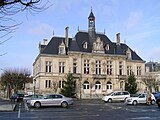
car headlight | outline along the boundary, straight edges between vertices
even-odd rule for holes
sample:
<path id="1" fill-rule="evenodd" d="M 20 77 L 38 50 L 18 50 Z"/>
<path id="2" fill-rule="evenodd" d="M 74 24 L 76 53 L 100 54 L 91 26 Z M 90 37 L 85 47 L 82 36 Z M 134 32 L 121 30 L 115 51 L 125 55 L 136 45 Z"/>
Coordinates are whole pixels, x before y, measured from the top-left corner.
<path id="1" fill-rule="evenodd" d="M 131 102 L 133 100 L 130 98 L 126 100 L 129 102 Z"/>
<path id="2" fill-rule="evenodd" d="M 34 101 L 30 101 L 30 104 L 33 105 L 34 103 Z"/>

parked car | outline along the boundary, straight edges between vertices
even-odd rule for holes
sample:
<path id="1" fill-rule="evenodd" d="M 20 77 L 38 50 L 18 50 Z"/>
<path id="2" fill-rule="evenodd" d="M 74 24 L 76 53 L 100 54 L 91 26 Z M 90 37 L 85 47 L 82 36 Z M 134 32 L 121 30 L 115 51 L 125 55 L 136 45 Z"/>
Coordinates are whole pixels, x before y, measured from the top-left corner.
<path id="1" fill-rule="evenodd" d="M 68 106 L 73 104 L 73 99 L 71 98 L 66 97 L 60 94 L 48 94 L 50 95 L 43 96 L 43 97 L 38 99 L 34 99 L 30 100 L 30 106 L 38 108 L 42 106 L 61 106 L 65 108 L 68 107 Z"/>
<path id="2" fill-rule="evenodd" d="M 130 93 L 127 91 L 116 91 L 112 92 L 104 96 L 102 99 L 104 102 L 108 102 L 117 101 L 125 101 L 126 98 L 130 97 Z"/>
<path id="3" fill-rule="evenodd" d="M 156 100 L 156 102 L 159 108 L 160 108 L 160 98 L 159 96 Z"/>
<path id="4" fill-rule="evenodd" d="M 32 95 L 28 95 L 24 96 L 23 100 L 25 101 L 23 102 L 29 103 L 31 101 L 29 100 L 41 98 L 44 96 L 42 95 L 36 95 L 38 94 L 34 95 L 35 94 Z"/>
<path id="5" fill-rule="evenodd" d="M 154 95 L 156 99 L 160 98 L 160 92 L 157 92 L 152 94 Z"/>
<path id="6" fill-rule="evenodd" d="M 12 95 L 11 96 L 10 98 L 11 102 L 16 102 L 23 101 L 24 95 L 25 94 L 17 93 Z"/>
<path id="7" fill-rule="evenodd" d="M 134 95 L 131 96 L 133 97 L 128 97 L 125 102 L 127 104 L 133 105 L 142 104 L 147 104 L 147 98 L 148 100 L 147 95 L 148 97 L 147 93 L 138 93 Z M 151 104 L 155 104 L 156 100 L 153 94 L 150 94 L 151 96 L 150 95 L 151 99 L 150 100 Z"/>

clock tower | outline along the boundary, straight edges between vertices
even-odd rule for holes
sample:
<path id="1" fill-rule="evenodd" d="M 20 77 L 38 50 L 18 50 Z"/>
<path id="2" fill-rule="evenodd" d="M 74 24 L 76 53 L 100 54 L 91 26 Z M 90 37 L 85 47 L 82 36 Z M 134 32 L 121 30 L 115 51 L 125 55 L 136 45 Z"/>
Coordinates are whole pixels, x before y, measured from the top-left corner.
<path id="1" fill-rule="evenodd" d="M 95 40 L 95 19 L 94 15 L 92 11 L 92 8 L 89 16 L 88 19 L 88 31 L 90 43 L 93 45 L 93 41 Z"/>

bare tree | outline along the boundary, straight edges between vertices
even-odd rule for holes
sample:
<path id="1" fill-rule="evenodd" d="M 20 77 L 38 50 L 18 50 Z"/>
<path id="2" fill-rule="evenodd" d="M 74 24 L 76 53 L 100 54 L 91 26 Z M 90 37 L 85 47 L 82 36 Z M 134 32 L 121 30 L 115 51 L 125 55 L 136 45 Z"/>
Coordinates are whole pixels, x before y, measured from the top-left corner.
<path id="1" fill-rule="evenodd" d="M 8 38 L 8 34 L 13 33 L 18 27 L 21 23 L 17 23 L 16 20 L 13 19 L 13 16 L 18 13 L 26 11 L 28 13 L 34 14 L 35 13 L 43 11 L 52 5 L 49 0 L 0 0 L 0 36 L 1 42 L 0 40 L 0 45 L 12 37 L 10 35 Z M 7 39 L 6 37 L 7 35 Z M 3 37 L 3 41 L 2 39 Z"/>
<path id="2" fill-rule="evenodd" d="M 11 93 L 11 90 L 13 90 L 13 92 L 18 92 L 18 90 L 24 90 L 25 86 L 26 83 L 30 83 L 34 80 L 33 79 L 30 75 L 30 71 L 26 69 L 10 69 L 6 70 L 2 70 L 5 71 L 1 74 L 1 78 L 0 83 L 2 87 L 6 90 L 7 90 L 7 96 L 9 97 Z"/>
<path id="3" fill-rule="evenodd" d="M 153 93 L 151 92 L 156 92 L 157 91 L 157 87 L 158 81 L 157 83 L 156 77 L 150 74 L 149 75 L 142 79 L 142 80 L 147 87 L 149 91 L 149 92 Z"/>

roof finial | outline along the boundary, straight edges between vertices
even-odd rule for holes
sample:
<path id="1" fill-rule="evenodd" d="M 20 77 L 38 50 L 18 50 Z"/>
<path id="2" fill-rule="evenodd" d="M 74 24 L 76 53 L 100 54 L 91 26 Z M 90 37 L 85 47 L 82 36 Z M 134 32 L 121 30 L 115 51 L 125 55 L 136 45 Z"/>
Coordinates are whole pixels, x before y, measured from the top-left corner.
<path id="1" fill-rule="evenodd" d="M 92 11 L 92 5 L 91 7 L 91 13 Z"/>
<path id="2" fill-rule="evenodd" d="M 78 31 L 79 33 L 79 25 L 77 29 Z"/>
<path id="3" fill-rule="evenodd" d="M 52 34 L 53 34 L 54 37 L 54 29 Z"/>
<path id="4" fill-rule="evenodd" d="M 105 28 L 104 30 L 104 35 L 105 33 Z"/>

